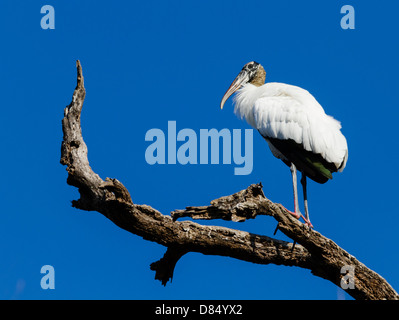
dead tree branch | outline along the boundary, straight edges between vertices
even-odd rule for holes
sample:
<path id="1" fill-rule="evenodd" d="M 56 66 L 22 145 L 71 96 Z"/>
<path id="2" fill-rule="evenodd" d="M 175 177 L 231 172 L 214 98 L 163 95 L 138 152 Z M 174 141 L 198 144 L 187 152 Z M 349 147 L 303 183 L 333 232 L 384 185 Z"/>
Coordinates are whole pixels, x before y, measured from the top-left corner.
<path id="1" fill-rule="evenodd" d="M 261 184 L 255 184 L 237 193 L 214 200 L 209 206 L 190 207 L 172 212 L 171 216 L 164 215 L 150 206 L 134 204 L 128 191 L 121 182 L 115 179 L 101 179 L 90 167 L 87 155 L 88 151 L 82 136 L 80 118 L 85 96 L 85 91 L 81 65 L 77 60 L 77 84 L 70 105 L 65 108 L 62 122 L 63 138 L 61 153 L 61 164 L 66 165 L 68 174 L 67 183 L 79 189 L 80 199 L 72 202 L 73 207 L 89 211 L 98 211 L 121 228 L 139 236 L 146 240 L 153 241 L 167 247 L 164 257 L 151 264 L 151 270 L 156 271 L 155 277 L 165 285 L 172 278 L 174 268 L 179 259 L 187 252 L 196 252 L 208 255 L 226 256 L 259 264 L 272 264 L 298 267 L 308 269 L 315 275 L 328 280 L 339 286 L 344 275 L 340 272 L 342 267 L 348 265 L 353 266 L 355 271 L 355 288 L 345 290 L 356 299 L 399 299 L 398 294 L 381 276 L 368 268 L 335 243 L 318 232 L 310 229 L 294 218 L 280 205 L 272 202 L 264 196 Z M 294 247 L 292 243 L 265 236 L 219 226 L 204 226 L 191 221 L 176 221 L 181 217 L 189 217 L 193 219 L 222 219 L 236 221 L 243 221 L 254 218 L 258 215 L 269 215 L 277 221 L 282 232 L 297 243 Z"/>

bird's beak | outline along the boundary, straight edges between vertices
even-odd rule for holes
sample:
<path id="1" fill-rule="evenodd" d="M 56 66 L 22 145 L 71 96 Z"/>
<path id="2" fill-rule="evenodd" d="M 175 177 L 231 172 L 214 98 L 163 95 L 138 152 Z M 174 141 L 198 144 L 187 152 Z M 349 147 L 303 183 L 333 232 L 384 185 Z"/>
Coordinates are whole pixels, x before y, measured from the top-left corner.
<path id="1" fill-rule="evenodd" d="M 246 70 L 242 70 L 235 79 L 230 86 L 223 97 L 220 106 L 220 107 L 222 110 L 225 103 L 231 95 L 241 87 L 241 86 L 249 81 L 249 75 L 247 71 Z"/>

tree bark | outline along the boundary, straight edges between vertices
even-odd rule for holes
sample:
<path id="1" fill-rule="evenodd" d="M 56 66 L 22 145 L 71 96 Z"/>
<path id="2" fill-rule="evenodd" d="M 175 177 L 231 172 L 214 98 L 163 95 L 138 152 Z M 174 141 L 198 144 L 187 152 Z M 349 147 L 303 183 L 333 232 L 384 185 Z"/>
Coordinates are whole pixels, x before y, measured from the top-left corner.
<path id="1" fill-rule="evenodd" d="M 209 206 L 188 207 L 184 210 L 176 210 L 169 215 L 164 215 L 150 206 L 134 204 L 128 191 L 121 182 L 115 179 L 102 179 L 90 167 L 87 155 L 88 150 L 82 136 L 80 118 L 86 92 L 85 91 L 81 64 L 77 60 L 77 84 L 70 105 L 65 108 L 62 122 L 63 136 L 61 151 L 61 164 L 66 165 L 68 174 L 67 183 L 79 189 L 80 199 L 71 202 L 73 207 L 89 211 L 98 211 L 121 228 L 140 236 L 146 240 L 153 241 L 167 247 L 165 255 L 158 261 L 151 264 L 150 268 L 155 271 L 155 278 L 161 281 L 163 285 L 172 279 L 174 268 L 179 259 L 187 252 L 198 252 L 208 255 L 226 256 L 259 264 L 272 264 L 298 267 L 308 269 L 315 275 L 328 280 L 339 286 L 349 277 L 340 271 L 343 266 L 351 266 L 354 271 L 354 289 L 347 288 L 346 292 L 356 299 L 399 299 L 398 295 L 385 279 L 367 267 L 331 240 L 304 225 L 287 212 L 284 207 L 267 199 L 263 193 L 261 184 L 254 184 L 239 192 L 213 200 Z M 219 219 L 239 221 L 256 218 L 257 215 L 267 215 L 273 217 L 278 223 L 278 229 L 295 242 L 291 243 L 266 236 L 219 226 L 206 226 L 190 221 L 176 221 L 181 217 L 189 217 L 193 219 Z"/>

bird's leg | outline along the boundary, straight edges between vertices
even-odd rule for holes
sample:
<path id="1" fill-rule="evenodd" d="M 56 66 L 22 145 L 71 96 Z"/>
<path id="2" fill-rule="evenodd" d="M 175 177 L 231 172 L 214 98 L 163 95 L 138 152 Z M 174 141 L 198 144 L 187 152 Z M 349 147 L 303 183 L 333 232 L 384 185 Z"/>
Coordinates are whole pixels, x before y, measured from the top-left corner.
<path id="1" fill-rule="evenodd" d="M 297 219 L 298 219 L 302 216 L 299 210 L 298 198 L 297 189 L 297 181 L 296 166 L 292 163 L 291 162 L 290 168 L 292 176 L 293 185 L 294 199 L 294 208 L 295 212 L 293 212 L 285 208 L 287 211 Z M 279 228 L 279 224 L 277 224 L 277 226 L 274 232 L 275 235 Z"/>
<path id="2" fill-rule="evenodd" d="M 306 177 L 303 173 L 302 176 L 301 182 L 304 187 L 303 189 L 304 191 L 305 205 L 305 209 L 307 217 L 306 219 L 301 213 L 299 209 L 298 195 L 297 186 L 297 171 L 296 167 L 293 162 L 292 164 L 291 162 L 290 168 L 292 176 L 293 187 L 294 199 L 294 212 L 290 211 L 291 210 L 285 209 L 292 215 L 298 219 L 301 217 L 305 220 L 306 225 L 313 227 L 308 219 L 307 199 L 306 196 Z M 277 225 L 276 229 L 275 229 L 274 233 L 275 235 L 278 229 L 279 229 L 279 225 Z M 293 246 L 294 247 L 295 246 L 295 242 Z"/>
<path id="3" fill-rule="evenodd" d="M 313 228 L 313 226 L 310 221 L 309 216 L 308 206 L 307 195 L 307 185 L 306 176 L 303 172 L 302 174 L 301 181 L 303 192 L 304 202 L 305 214 L 304 221 L 305 219 L 305 224 L 312 228 Z"/>
<path id="4" fill-rule="evenodd" d="M 301 214 L 299 208 L 298 198 L 297 185 L 297 170 L 295 165 L 293 164 L 295 163 L 291 163 L 290 170 L 291 170 L 293 186 L 294 200 L 294 208 L 295 212 L 288 211 L 292 214 L 292 215 L 298 219 L 300 218 Z"/>

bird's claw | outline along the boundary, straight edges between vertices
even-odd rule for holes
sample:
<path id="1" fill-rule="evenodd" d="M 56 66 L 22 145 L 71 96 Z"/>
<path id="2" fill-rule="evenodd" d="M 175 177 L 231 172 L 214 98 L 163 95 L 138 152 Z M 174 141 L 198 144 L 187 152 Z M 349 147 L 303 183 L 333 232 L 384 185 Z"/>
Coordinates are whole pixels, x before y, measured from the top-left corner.
<path id="1" fill-rule="evenodd" d="M 312 224 L 309 219 L 307 219 L 299 212 L 300 213 L 294 212 L 293 212 L 289 210 L 284 207 L 288 213 L 289 213 L 297 219 L 299 220 L 302 217 L 305 222 L 304 225 L 305 225 L 310 228 L 314 228 Z M 276 232 L 278 228 L 278 226 L 277 225 Z"/>
<path id="2" fill-rule="evenodd" d="M 313 229 L 314 228 L 312 224 L 309 222 L 311 221 L 305 223 L 308 227 Z"/>
<path id="3" fill-rule="evenodd" d="M 297 219 L 299 220 L 301 216 L 303 217 L 301 213 L 297 214 L 299 213 L 293 212 L 284 207 L 288 213 L 289 213 Z"/>
<path id="4" fill-rule="evenodd" d="M 312 229 L 314 228 L 311 222 L 309 221 L 311 220 L 306 219 L 302 214 L 302 218 L 303 218 L 305 222 L 304 225 Z"/>

